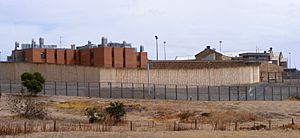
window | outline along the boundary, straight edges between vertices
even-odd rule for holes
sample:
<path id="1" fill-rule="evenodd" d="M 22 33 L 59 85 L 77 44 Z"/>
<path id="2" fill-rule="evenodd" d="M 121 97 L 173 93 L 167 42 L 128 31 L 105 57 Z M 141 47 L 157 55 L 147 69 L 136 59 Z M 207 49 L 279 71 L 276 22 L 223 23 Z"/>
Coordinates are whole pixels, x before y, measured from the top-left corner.
<path id="1" fill-rule="evenodd" d="M 41 53 L 41 58 L 44 59 L 46 59 L 46 53 L 44 52 Z"/>

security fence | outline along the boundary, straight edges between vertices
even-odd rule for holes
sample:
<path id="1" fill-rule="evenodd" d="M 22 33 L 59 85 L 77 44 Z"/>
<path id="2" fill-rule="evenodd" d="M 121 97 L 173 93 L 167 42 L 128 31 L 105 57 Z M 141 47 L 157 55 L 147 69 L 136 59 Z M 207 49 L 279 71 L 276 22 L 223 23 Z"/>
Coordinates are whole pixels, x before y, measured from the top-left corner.
<path id="1" fill-rule="evenodd" d="M 253 86 L 254 85 L 246 86 L 248 85 L 232 86 L 205 86 L 183 85 L 176 85 L 170 84 L 166 85 L 158 84 L 145 84 L 127 83 L 105 82 L 46 82 L 43 90 L 39 95 L 51 95 L 74 96 L 92 97 L 107 98 L 115 98 L 150 99 L 180 100 L 207 101 L 248 101 L 263 100 L 267 101 L 274 100 L 284 100 L 293 97 L 300 97 L 299 89 L 298 85 L 276 85 L 265 84 Z M 21 91 L 23 87 L 21 81 L 5 80 L 0 81 L 0 92 L 5 93 L 17 93 Z"/>

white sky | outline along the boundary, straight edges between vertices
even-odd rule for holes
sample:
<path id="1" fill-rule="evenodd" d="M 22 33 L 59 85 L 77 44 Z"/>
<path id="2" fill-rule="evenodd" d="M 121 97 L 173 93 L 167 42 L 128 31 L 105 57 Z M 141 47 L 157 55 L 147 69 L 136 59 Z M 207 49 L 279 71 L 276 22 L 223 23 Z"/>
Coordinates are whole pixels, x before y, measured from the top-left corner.
<path id="1" fill-rule="evenodd" d="M 168 59 L 173 59 L 177 56 L 193 55 L 204 49 L 208 44 L 219 50 L 219 41 L 223 40 L 223 51 L 241 51 L 248 50 L 255 51 L 257 45 L 262 50 L 268 50 L 270 46 L 276 51 L 283 51 L 286 58 L 292 52 L 292 67 L 300 66 L 300 61 L 296 61 L 300 56 L 297 52 L 300 50 L 299 43 L 300 45 L 300 0 L 46 0 L 0 0 L 0 48 L 2 61 L 8 55 L 14 47 L 15 40 L 21 43 L 30 43 L 32 38 L 45 37 L 45 44 L 55 44 L 59 45 L 59 37 L 63 36 L 63 47 L 70 47 L 70 44 L 83 45 L 89 40 L 95 43 L 100 43 L 101 36 L 106 36 L 111 41 L 116 41 L 121 42 L 124 40 L 131 43 L 135 46 L 144 45 L 149 54 L 150 59 L 155 59 L 155 41 L 154 36 L 158 34 L 160 43 L 160 58 L 163 59 L 163 41 L 167 41 L 167 53 Z"/>

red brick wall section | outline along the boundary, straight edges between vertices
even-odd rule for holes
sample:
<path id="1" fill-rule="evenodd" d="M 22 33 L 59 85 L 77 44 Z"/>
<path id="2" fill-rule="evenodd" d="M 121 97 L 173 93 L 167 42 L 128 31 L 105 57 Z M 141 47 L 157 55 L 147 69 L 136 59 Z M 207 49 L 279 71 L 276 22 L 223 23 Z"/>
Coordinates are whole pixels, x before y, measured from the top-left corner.
<path id="1" fill-rule="evenodd" d="M 102 47 L 97 48 L 93 48 L 89 49 L 89 48 L 77 50 L 67 49 L 44 49 L 40 48 L 24 49 L 24 58 L 25 62 L 40 63 L 46 63 L 65 64 L 74 65 L 93 66 L 111 68 L 111 67 L 120 68 L 147 68 L 147 52 L 136 52 L 131 48 L 120 48 Z M 41 58 L 41 53 L 46 53 L 46 58 L 44 59 Z M 92 52 L 94 56 L 91 56 Z"/>
<path id="2" fill-rule="evenodd" d="M 56 63 L 55 56 L 55 49 L 46 49 L 46 63 Z"/>
<path id="3" fill-rule="evenodd" d="M 104 49 L 102 48 L 94 48 L 90 50 L 94 53 L 94 59 L 93 60 L 94 62 L 94 66 L 103 67 L 104 65 Z"/>
<path id="4" fill-rule="evenodd" d="M 104 48 L 104 67 L 109 68 L 113 67 L 112 66 L 112 58 L 113 60 L 112 55 L 112 48 Z"/>
<path id="5" fill-rule="evenodd" d="M 118 68 L 124 68 L 124 48 L 113 48 L 113 67 Z"/>
<path id="6" fill-rule="evenodd" d="M 33 49 L 33 62 L 36 63 L 45 63 L 46 61 L 46 59 L 42 59 L 41 56 L 41 54 L 46 52 L 45 49 Z"/>
<path id="7" fill-rule="evenodd" d="M 33 62 L 33 49 L 25 49 L 24 51 L 25 55 L 24 53 L 24 58 L 25 62 Z"/>
<path id="8" fill-rule="evenodd" d="M 56 49 L 56 53 L 57 57 L 56 60 L 56 64 L 65 64 L 65 50 L 63 49 Z"/>
<path id="9" fill-rule="evenodd" d="M 66 55 L 66 64 L 70 65 L 74 65 L 75 63 L 75 61 L 74 56 L 76 51 L 75 50 L 67 49 L 66 51 L 65 49 Z"/>
<path id="10" fill-rule="evenodd" d="M 80 61 L 81 59 L 80 65 L 89 66 L 91 65 L 90 60 L 90 49 L 81 49 L 80 52 Z"/>
<path id="11" fill-rule="evenodd" d="M 80 58 L 81 53 L 80 55 L 80 50 L 75 50 L 76 55 L 75 53 L 76 56 L 75 63 L 76 65 L 80 65 L 81 63 L 81 56 Z"/>
<path id="12" fill-rule="evenodd" d="M 140 63 L 140 68 L 147 68 L 148 57 L 147 56 L 147 52 L 140 52 L 141 61 L 140 59 L 141 62 Z"/>
<path id="13" fill-rule="evenodd" d="M 136 64 L 137 66 L 136 61 L 136 55 L 132 48 L 125 48 L 125 67 L 128 68 L 135 68 L 137 67 Z"/>

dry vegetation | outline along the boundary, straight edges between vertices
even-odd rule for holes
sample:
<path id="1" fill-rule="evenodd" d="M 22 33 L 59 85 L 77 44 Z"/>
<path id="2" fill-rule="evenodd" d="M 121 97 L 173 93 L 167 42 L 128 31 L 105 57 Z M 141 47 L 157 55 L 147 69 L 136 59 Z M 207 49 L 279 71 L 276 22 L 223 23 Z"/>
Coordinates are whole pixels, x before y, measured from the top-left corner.
<path id="1" fill-rule="evenodd" d="M 273 101 L 242 102 L 238 101 L 234 102 L 203 102 L 152 100 L 137 100 L 123 99 L 119 100 L 77 97 L 65 97 L 61 96 L 51 97 L 36 97 L 39 101 L 43 101 L 47 106 L 48 116 L 43 120 L 33 119 L 29 120 L 12 113 L 8 110 L 7 102 L 8 100 L 7 95 L 2 95 L 0 103 L 0 135 L 10 135 L 17 134 L 22 137 L 25 132 L 26 136 L 39 137 L 47 136 L 52 137 L 77 137 L 88 136 L 95 137 L 101 135 L 108 137 L 122 137 L 126 136 L 135 137 L 142 135 L 146 137 L 181 137 L 185 136 L 194 137 L 191 135 L 203 134 L 204 137 L 226 136 L 231 137 L 237 136 L 262 137 L 262 136 L 271 137 L 276 133 L 275 137 L 283 136 L 290 137 L 295 137 L 300 135 L 300 102 L 296 100 L 272 102 Z M 117 101 L 124 102 L 126 113 L 125 121 L 119 124 L 113 126 L 105 124 L 88 124 L 88 120 L 84 115 L 85 109 L 93 107 L 101 108 L 109 106 L 110 102 Z M 70 131 L 76 131 L 81 134 L 67 133 Z M 254 135 L 252 130 L 260 130 Z M 269 125 L 271 121 L 271 131 Z M 31 132 L 39 132 L 33 134 Z M 207 133 L 212 131 L 214 133 Z"/>

